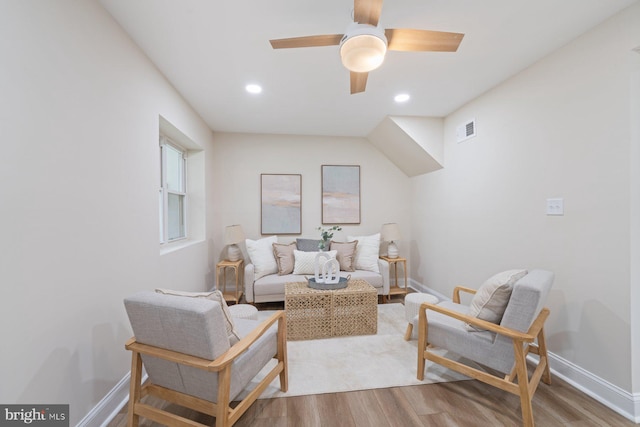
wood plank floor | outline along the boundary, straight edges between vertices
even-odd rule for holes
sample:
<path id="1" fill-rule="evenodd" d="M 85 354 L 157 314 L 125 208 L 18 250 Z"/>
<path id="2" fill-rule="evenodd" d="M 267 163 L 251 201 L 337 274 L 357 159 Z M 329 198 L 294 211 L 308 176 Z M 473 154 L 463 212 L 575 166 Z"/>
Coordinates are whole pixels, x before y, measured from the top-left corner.
<path id="1" fill-rule="evenodd" d="M 431 426 L 435 427 L 444 426 L 521 426 L 519 399 L 515 396 L 474 380 L 328 394 L 257 400 L 234 426 L 241 427 L 316 427 Z M 541 383 L 533 399 L 535 421 L 537 426 L 569 426 L 573 427 L 610 426 L 632 426 L 636 425 L 555 377 L 551 386 Z M 150 398 L 147 403 L 170 410 L 175 413 L 212 426 L 216 419 L 176 406 L 165 406 L 161 401 Z M 113 427 L 126 427 L 126 408 L 107 425 Z M 143 419 L 140 426 L 155 427 L 159 425 Z"/>
<path id="2" fill-rule="evenodd" d="M 519 397 L 474 380 L 463 381 L 338 393 L 257 400 L 234 426 L 241 427 L 355 427 L 454 426 L 468 427 L 521 426 Z M 603 426 L 632 426 L 636 425 L 563 381 L 552 376 L 552 386 L 541 382 L 534 396 L 533 403 L 536 426 L 563 426 L 580 427 Z M 165 408 L 177 414 L 213 426 L 214 418 L 156 400 L 150 397 L 144 401 L 154 406 Z M 126 406 L 108 425 L 108 427 L 126 427 Z M 141 426 L 154 427 L 159 425 L 142 419 Z M 261 309 L 282 308 L 264 305 Z"/>

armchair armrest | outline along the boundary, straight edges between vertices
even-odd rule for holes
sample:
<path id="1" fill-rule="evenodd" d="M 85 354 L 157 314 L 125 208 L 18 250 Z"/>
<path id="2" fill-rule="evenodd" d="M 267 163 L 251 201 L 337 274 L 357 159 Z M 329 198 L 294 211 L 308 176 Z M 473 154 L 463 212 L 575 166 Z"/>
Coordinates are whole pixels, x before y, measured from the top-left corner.
<path id="1" fill-rule="evenodd" d="M 538 324 L 542 325 L 549 313 L 548 309 L 543 309 L 538 317 L 542 316 L 542 319 L 536 319 L 528 333 L 524 333 L 516 330 L 511 329 L 486 321 L 454 311 L 438 305 L 424 302 L 419 309 L 419 334 L 426 333 L 427 319 L 426 310 L 432 310 L 467 323 L 480 329 L 484 329 L 507 337 L 517 341 L 526 342 L 533 342 L 537 336 L 537 332 L 534 334 L 531 333 L 534 326 Z"/>
<path id="2" fill-rule="evenodd" d="M 462 286 L 456 286 L 456 287 L 453 292 L 453 302 L 459 304 L 460 304 L 460 293 L 461 291 L 472 294 L 476 294 L 477 290 Z"/>

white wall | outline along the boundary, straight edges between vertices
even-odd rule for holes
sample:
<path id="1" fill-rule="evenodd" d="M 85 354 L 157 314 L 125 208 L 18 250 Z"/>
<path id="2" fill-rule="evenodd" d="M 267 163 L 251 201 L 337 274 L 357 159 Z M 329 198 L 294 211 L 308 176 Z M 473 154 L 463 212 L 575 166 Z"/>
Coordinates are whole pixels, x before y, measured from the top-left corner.
<path id="1" fill-rule="evenodd" d="M 0 299 L 0 321 L 3 343 L 0 358 L 0 403 L 70 403 L 73 426 L 130 370 L 130 355 L 122 348 L 131 333 L 122 302 L 124 297 L 142 289 L 152 289 L 157 286 L 201 290 L 212 284 L 207 244 L 204 240 L 187 248 L 160 256 L 158 241 L 158 135 L 160 114 L 205 150 L 207 168 L 211 168 L 211 131 L 101 7 L 92 1 L 58 0 L 54 2 L 42 1 L 5 0 L 0 3 L 0 128 L 2 132 L 0 206 L 2 237 L 0 241 L 0 272 L 3 293 Z M 212 207 L 212 179 L 207 176 L 208 206 Z"/>
<path id="2" fill-rule="evenodd" d="M 630 322 L 630 231 L 631 123 L 639 118 L 630 116 L 630 51 L 640 43 L 640 4 L 622 13 L 463 107 L 445 119 L 445 166 L 442 170 L 412 179 L 412 249 L 410 263 L 413 279 L 446 295 L 459 283 L 476 287 L 492 274 L 505 269 L 518 267 L 550 269 L 556 273 L 556 281 L 548 302 L 551 309 L 547 335 L 550 351 L 626 391 L 632 391 L 630 337 L 633 331 Z M 455 127 L 470 117 L 476 118 L 477 137 L 460 144 L 455 143 Z M 565 204 L 565 216 L 545 216 L 545 199 L 563 196 Z"/>
<path id="3" fill-rule="evenodd" d="M 342 233 L 334 235 L 336 239 L 345 238 L 349 235 L 367 235 L 379 232 L 383 223 L 396 221 L 400 226 L 404 239 L 399 244 L 401 255 L 408 255 L 410 204 L 410 179 L 364 138 L 358 138 L 214 133 L 215 153 L 215 180 L 224 184 L 216 199 L 219 215 L 215 221 L 223 226 L 213 231 L 214 253 L 223 258 L 222 236 L 226 225 L 241 224 L 248 239 L 260 239 L 260 173 L 302 174 L 302 235 L 279 236 L 279 242 L 289 242 L 298 237 L 318 239 L 320 235 L 316 228 L 321 225 L 321 164 L 360 165 L 361 181 L 361 224 L 344 226 Z"/>

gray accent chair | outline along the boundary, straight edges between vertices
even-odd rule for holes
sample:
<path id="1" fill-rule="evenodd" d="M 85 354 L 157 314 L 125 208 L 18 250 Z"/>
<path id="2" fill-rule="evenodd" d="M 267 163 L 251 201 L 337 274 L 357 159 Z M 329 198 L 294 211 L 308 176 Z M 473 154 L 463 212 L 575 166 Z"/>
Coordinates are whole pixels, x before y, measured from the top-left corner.
<path id="1" fill-rule="evenodd" d="M 143 396 L 152 395 L 172 403 L 215 417 L 215 426 L 220 427 L 232 426 L 275 378 L 279 376 L 281 391 L 287 392 L 286 318 L 283 311 L 278 311 L 263 322 L 244 319 L 234 319 L 234 325 L 240 336 L 241 340 L 231 346 L 225 327 L 225 321 L 221 305 L 213 300 L 159 294 L 154 292 L 141 292 L 123 301 L 135 336 L 124 345 L 126 349 L 132 351 L 132 359 L 128 425 L 137 427 L 140 416 L 165 425 L 203 425 L 141 402 Z M 233 409 L 230 405 L 265 366 L 275 358 L 275 365 L 261 381 Z M 143 364 L 149 377 L 145 384 L 141 385 Z"/>
<path id="2" fill-rule="evenodd" d="M 534 426 L 534 421 L 531 401 L 541 378 L 546 384 L 551 384 L 551 380 L 544 334 L 544 324 L 550 312 L 544 305 L 554 279 L 553 272 L 541 270 L 531 270 L 528 274 L 516 282 L 500 324 L 495 324 L 467 315 L 469 307 L 460 303 L 460 291 L 475 294 L 475 290 L 463 287 L 455 288 L 452 302 L 444 301 L 436 304 L 422 303 L 418 316 L 418 357 L 417 376 L 420 381 L 424 379 L 425 360 L 431 361 L 516 395 L 520 397 L 523 426 Z M 432 347 L 443 348 L 490 369 L 482 370 L 442 356 L 430 351 Z M 537 354 L 539 360 L 535 369 L 529 378 L 525 356 L 529 353 Z M 484 331 L 480 332 L 467 330 L 466 323 Z M 497 371 L 497 375 L 489 371 Z"/>

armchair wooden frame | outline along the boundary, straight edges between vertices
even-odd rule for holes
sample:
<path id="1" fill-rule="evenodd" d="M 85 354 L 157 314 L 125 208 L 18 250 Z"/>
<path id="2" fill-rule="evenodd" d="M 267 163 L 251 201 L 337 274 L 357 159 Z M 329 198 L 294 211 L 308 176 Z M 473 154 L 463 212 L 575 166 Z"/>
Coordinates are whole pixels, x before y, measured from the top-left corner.
<path id="1" fill-rule="evenodd" d="M 215 427 L 228 427 L 234 424 L 275 378 L 279 375 L 281 390 L 286 393 L 288 386 L 288 373 L 286 347 L 286 317 L 284 311 L 278 311 L 263 322 L 248 335 L 235 344 L 226 352 L 213 361 L 136 342 L 135 337 L 131 338 L 125 345 L 126 349 L 132 351 L 130 394 L 127 423 L 129 427 L 138 426 L 140 416 L 168 426 L 203 426 L 205 425 L 151 406 L 141 402 L 142 397 L 152 395 L 166 401 L 215 417 Z M 142 355 L 152 356 L 205 371 L 218 373 L 218 403 L 212 402 L 146 382 L 142 385 Z M 276 322 L 278 322 L 276 365 L 257 386 L 239 403 L 234 408 L 230 407 L 231 368 L 235 359 L 243 353 Z"/>
<path id="2" fill-rule="evenodd" d="M 531 401 L 541 379 L 546 384 L 551 384 L 551 377 L 548 362 L 547 350 L 543 326 L 550 312 L 548 308 L 543 308 L 526 333 L 511 329 L 473 317 L 468 316 L 431 303 L 424 303 L 420 305 L 418 327 L 419 329 L 417 379 L 424 380 L 425 360 L 429 360 L 470 377 L 516 395 L 520 397 L 523 425 L 527 427 L 534 426 L 534 421 Z M 510 373 L 502 378 L 428 351 L 428 321 L 427 310 L 432 310 L 484 329 L 491 331 L 509 338 L 513 341 L 515 363 Z M 538 354 L 539 361 L 530 378 L 527 369 L 526 358 L 529 353 Z M 459 286 L 454 289 L 453 302 L 460 304 L 460 291 L 476 294 L 476 290 Z M 533 342 L 537 340 L 537 345 Z"/>

